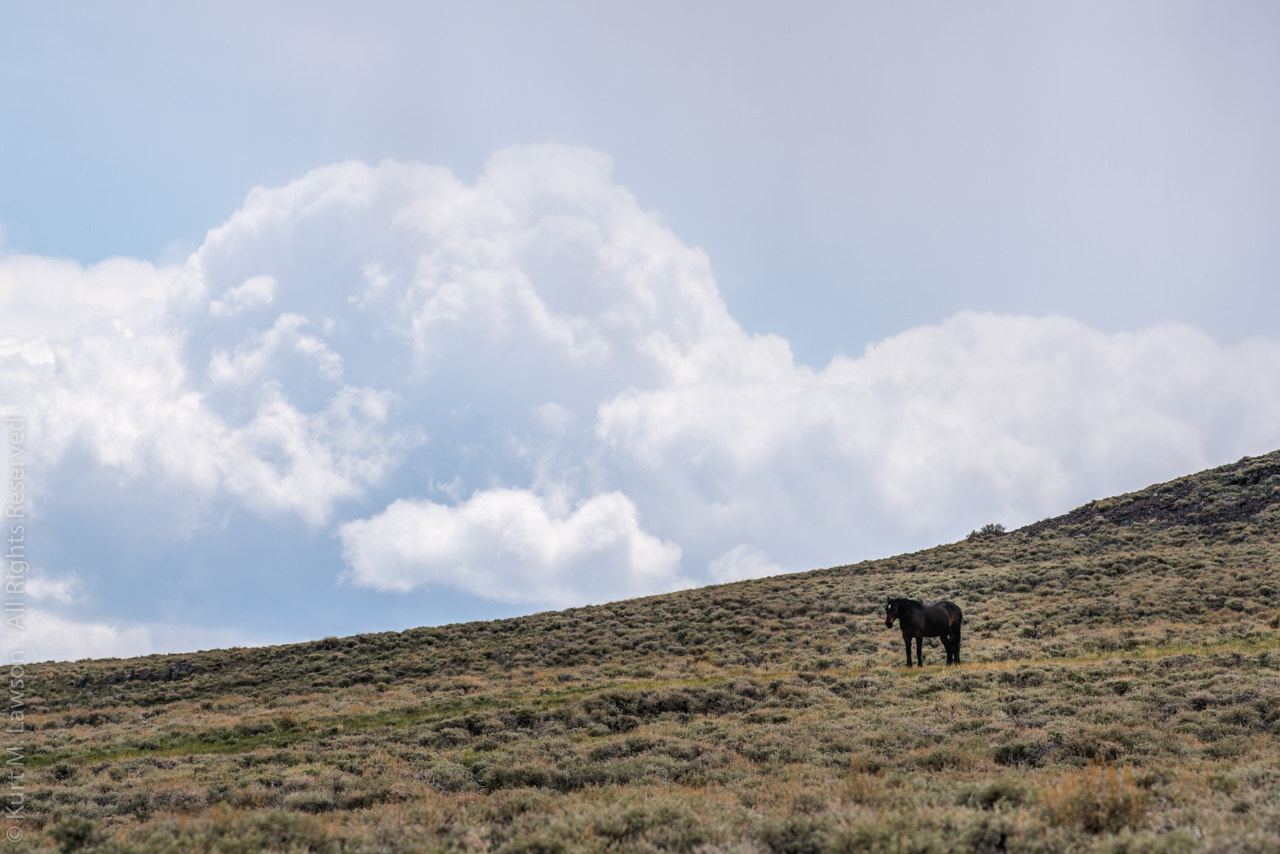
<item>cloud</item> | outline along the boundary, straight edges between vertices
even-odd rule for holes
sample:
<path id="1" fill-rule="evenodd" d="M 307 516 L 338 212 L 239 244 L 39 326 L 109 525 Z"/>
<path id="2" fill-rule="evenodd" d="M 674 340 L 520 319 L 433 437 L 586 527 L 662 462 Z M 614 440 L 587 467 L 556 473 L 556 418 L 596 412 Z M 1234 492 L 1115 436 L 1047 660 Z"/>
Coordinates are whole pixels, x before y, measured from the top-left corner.
<path id="1" fill-rule="evenodd" d="M 672 473 L 703 506 L 731 508 L 744 532 L 778 511 L 820 517 L 864 537 L 885 524 L 900 535 L 925 530 L 932 536 L 963 528 L 965 517 L 977 511 L 1021 524 L 1108 490 L 1144 485 L 1141 478 L 1173 475 L 1250 451 L 1266 451 L 1280 441 L 1280 344 L 1259 340 L 1226 349 L 1192 328 L 1168 324 L 1133 334 L 1105 335 L 1070 319 L 988 315 L 964 312 L 937 326 L 914 329 L 869 348 L 860 358 L 837 357 L 823 372 L 794 366 L 782 349 L 744 336 L 721 344 L 726 353 L 690 353 L 660 388 L 628 390 L 601 404 L 596 428 L 601 441 L 643 470 Z M 870 520 L 857 518 L 868 504 L 876 510 Z M 741 495 L 758 496 L 759 502 L 738 502 Z"/>
<path id="2" fill-rule="evenodd" d="M 595 496 L 570 510 L 559 501 L 514 488 L 479 492 L 457 507 L 422 501 L 398 500 L 374 518 L 347 523 L 339 529 L 345 557 L 356 583 L 378 589 L 405 592 L 421 585 L 446 585 L 492 600 L 563 606 L 654 593 L 690 585 L 679 573 L 681 549 L 641 529 L 637 508 L 631 500 L 616 491 Z"/>
<path id="3" fill-rule="evenodd" d="M 19 637 L 10 631 L 6 646 L 11 650 L 20 650 L 27 661 L 74 660 L 93 657 L 98 658 L 125 657 L 145 655 L 158 651 L 149 630 L 144 626 L 119 627 L 108 622 L 75 622 L 44 609 L 28 608 L 25 614 L 25 631 Z"/>
<path id="4" fill-rule="evenodd" d="M 33 577 L 24 585 L 24 592 L 32 598 L 39 600 L 51 599 L 66 604 L 74 603 L 81 599 L 81 586 L 79 580 L 73 577 L 52 579 L 47 579 L 39 577 Z"/>
<path id="5" fill-rule="evenodd" d="M 4 639 L 5 649 L 17 652 L 26 662 L 78 660 L 89 658 L 122 658 L 161 653 L 187 652 L 241 645 L 261 645 L 271 640 L 226 629 L 211 629 L 165 623 L 136 623 L 123 625 L 112 619 L 82 621 L 70 618 L 44 607 L 27 607 L 23 613 L 22 633 L 7 627 Z"/>
<path id="6" fill-rule="evenodd" d="M 181 338 L 168 331 L 139 334 L 112 322 L 82 327 L 75 337 L 39 345 L 29 342 L 12 350 L 0 386 L 5 411 L 26 415 L 31 426 L 32 457 L 52 466 L 71 448 L 86 448 L 100 464 L 142 480 L 154 478 L 206 494 L 228 494 L 257 511 L 294 513 L 315 526 L 324 522 L 337 501 L 358 496 L 366 485 L 379 479 L 395 455 L 397 436 L 371 434 L 367 428 L 385 419 L 389 399 L 385 393 L 335 384 L 322 410 L 303 412 L 274 381 L 260 382 L 250 410 L 239 418 L 225 417 L 193 381 L 184 360 Z M 321 374 L 332 361 L 322 350 L 306 352 L 308 361 L 319 359 Z"/>
<path id="7" fill-rule="evenodd" d="M 766 554 L 754 546 L 744 544 L 735 547 L 710 562 L 708 569 L 711 577 L 717 584 L 781 574 L 786 570 L 769 560 Z"/>
<path id="8" fill-rule="evenodd" d="M 216 348 L 200 371 L 186 352 L 193 338 L 206 337 L 199 326 L 174 319 L 207 289 L 197 257 L 180 269 L 118 259 L 84 269 L 71 262 L 25 257 L 0 258 L 0 298 L 17 307 L 0 321 L 12 335 L 0 340 L 0 406 L 29 418 L 33 466 L 55 467 L 70 449 L 86 448 L 99 463 L 142 481 L 156 479 L 208 495 L 227 494 L 259 512 L 296 514 L 312 525 L 323 524 L 338 501 L 356 497 L 385 473 L 404 437 L 371 433 L 369 428 L 386 419 L 389 394 L 341 383 L 342 361 L 317 335 L 303 333 L 309 319 L 283 313 L 267 331 L 242 330 L 241 346 L 232 353 Z M 270 366 L 293 358 L 288 367 L 309 372 L 325 385 L 323 394 L 302 404 L 293 381 Z M 218 400 L 210 395 L 226 384 L 237 386 L 235 399 Z M 259 284 L 243 293 L 262 293 Z M 32 502 L 44 500 L 35 489 Z"/>
<path id="9" fill-rule="evenodd" d="M 121 258 L 114 258 L 86 267 L 68 260 L 26 255 L 0 256 L 0 339 L 10 338 L 22 341 L 38 338 L 61 339 L 72 335 L 83 325 L 105 320 L 117 320 L 127 329 L 138 330 L 154 322 L 183 281 L 174 268 L 158 268 L 145 261 Z"/>
<path id="10" fill-rule="evenodd" d="M 253 340 L 244 344 L 232 355 L 223 350 L 216 350 L 211 357 L 208 368 L 208 376 L 214 385 L 233 384 L 239 385 L 261 378 L 271 363 L 281 352 L 289 350 L 314 362 L 317 372 L 326 379 L 337 381 L 342 378 L 342 358 L 325 344 L 323 340 L 315 336 L 303 334 L 300 330 L 310 323 L 307 318 L 294 314 L 283 314 L 278 317 L 270 330 L 255 336 Z"/>
<path id="11" fill-rule="evenodd" d="M 274 300 L 275 280 L 272 276 L 255 276 L 247 279 L 240 285 L 225 292 L 222 298 L 212 301 L 209 306 L 209 314 L 216 318 L 230 318 L 248 309 L 263 305 L 268 305 Z"/>
<path id="12" fill-rule="evenodd" d="M 498 151 L 472 184 L 426 164 L 345 162 L 315 170 L 280 188 L 260 188 L 182 264 L 170 268 L 117 260 L 89 268 L 41 259 L 0 258 L 0 299 L 39 286 L 25 320 L 0 327 L 0 406 L 29 416 L 33 457 L 52 470 L 79 451 L 140 486 L 214 496 L 267 518 L 286 514 L 335 532 L 351 583 L 389 593 L 444 586 L 495 601 L 556 605 L 640 595 L 693 583 L 841 563 L 956 538 L 990 520 L 1013 526 L 1070 509 L 1080 502 L 1280 446 L 1280 343 L 1260 339 L 1226 347 L 1188 326 L 1162 325 L 1131 333 L 1104 333 L 1069 318 L 961 312 L 938 324 L 911 329 L 817 369 L 796 362 L 786 338 L 745 332 L 724 305 L 705 253 L 684 243 L 612 178 L 609 158 L 585 149 L 540 144 Z M 89 301 L 62 317 L 52 307 L 83 292 Z"/>
<path id="13" fill-rule="evenodd" d="M 51 366 L 55 364 L 55 357 L 46 339 L 42 336 L 22 341 L 13 337 L 0 339 L 0 360 L 15 356 L 31 366 L 46 365 Z"/>

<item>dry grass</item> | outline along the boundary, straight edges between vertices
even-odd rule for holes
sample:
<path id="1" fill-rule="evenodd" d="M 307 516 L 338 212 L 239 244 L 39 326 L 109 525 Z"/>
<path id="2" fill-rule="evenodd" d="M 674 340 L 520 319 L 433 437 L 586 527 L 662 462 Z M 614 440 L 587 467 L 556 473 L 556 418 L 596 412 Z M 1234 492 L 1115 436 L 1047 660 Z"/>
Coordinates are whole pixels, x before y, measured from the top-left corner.
<path id="1" fill-rule="evenodd" d="M 983 537 L 889 560 L 509 620 L 320 641 L 313 644 L 31 667 L 25 839 L 30 850 L 169 851 L 682 851 L 686 852 L 1280 850 L 1280 503 L 1280 456 L 1095 506 L 1110 514 L 1144 513 L 1165 495 L 1199 524 L 1180 524 L 1177 515 L 1121 524 L 1084 513 L 1058 528 Z M 888 595 L 952 598 L 965 608 L 964 665 L 945 669 L 941 647 L 926 649 L 926 668 L 905 670 L 900 635 L 885 631 L 880 613 Z M 192 672 L 170 681 L 145 678 L 180 662 Z"/>
<path id="2" fill-rule="evenodd" d="M 1062 827 L 1077 827 L 1091 834 L 1116 833 L 1122 830 L 1139 828 L 1143 823 L 1152 798 L 1151 792 L 1136 783 L 1132 769 L 1092 763 L 1083 769 L 1067 772 L 1040 788 L 1039 797 L 1046 818 L 1051 824 Z"/>

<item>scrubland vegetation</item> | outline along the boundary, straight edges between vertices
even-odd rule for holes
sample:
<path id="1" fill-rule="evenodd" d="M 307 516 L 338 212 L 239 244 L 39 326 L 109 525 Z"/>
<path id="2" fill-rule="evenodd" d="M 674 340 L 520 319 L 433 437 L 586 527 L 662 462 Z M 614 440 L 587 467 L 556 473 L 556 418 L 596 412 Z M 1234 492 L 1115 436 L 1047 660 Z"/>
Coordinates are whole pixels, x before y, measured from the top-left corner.
<path id="1" fill-rule="evenodd" d="M 264 648 L 30 666 L 24 839 L 17 845 L 33 850 L 149 852 L 636 851 L 723 852 L 960 851 L 1280 851 L 1280 452 L 1089 506 L 1010 534 L 989 526 L 964 541 L 897 558 L 522 618 Z M 964 664 L 947 669 L 941 645 L 926 649 L 926 668 L 907 670 L 900 632 L 884 628 L 883 605 L 889 595 L 952 599 L 965 609 Z"/>

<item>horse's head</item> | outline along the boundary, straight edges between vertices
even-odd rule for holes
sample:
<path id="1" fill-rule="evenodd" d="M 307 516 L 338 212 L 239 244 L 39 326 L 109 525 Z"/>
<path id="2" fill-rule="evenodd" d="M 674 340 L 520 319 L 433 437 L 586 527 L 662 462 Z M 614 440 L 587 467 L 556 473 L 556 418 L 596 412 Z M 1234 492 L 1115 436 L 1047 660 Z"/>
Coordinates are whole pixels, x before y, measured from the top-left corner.
<path id="1" fill-rule="evenodd" d="M 889 599 L 886 606 L 886 628 L 892 628 L 895 620 L 898 616 L 898 600 L 894 599 Z"/>

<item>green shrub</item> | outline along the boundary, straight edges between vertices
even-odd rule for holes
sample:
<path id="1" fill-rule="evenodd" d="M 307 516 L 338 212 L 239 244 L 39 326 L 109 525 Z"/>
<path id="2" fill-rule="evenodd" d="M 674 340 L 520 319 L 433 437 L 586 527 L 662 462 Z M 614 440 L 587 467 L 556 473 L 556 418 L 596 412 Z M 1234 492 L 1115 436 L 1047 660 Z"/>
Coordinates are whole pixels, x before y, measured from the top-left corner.
<path id="1" fill-rule="evenodd" d="M 1030 792 L 1024 783 L 1013 777 L 1002 776 L 983 784 L 968 788 L 962 790 L 957 803 L 984 810 L 992 810 L 1002 805 L 1013 807 L 1021 806 L 1030 800 Z"/>
<path id="2" fill-rule="evenodd" d="M 1038 741 L 1028 742 L 1016 741 L 998 745 L 993 750 L 993 759 L 999 764 L 1009 766 L 1036 766 L 1042 763 L 1044 759 L 1054 751 L 1054 745 L 1048 741 Z"/>
<path id="3" fill-rule="evenodd" d="M 335 798 L 329 793 L 313 790 L 307 790 L 293 793 L 285 796 L 282 802 L 283 808 L 300 812 L 316 814 L 333 810 L 337 805 Z"/>
<path id="4" fill-rule="evenodd" d="M 427 783 L 442 792 L 457 792 L 473 790 L 480 788 L 470 770 L 464 766 L 448 760 L 439 760 L 430 764 L 425 770 L 423 778 Z"/>
<path id="5" fill-rule="evenodd" d="M 801 815 L 784 818 L 767 820 L 761 825 L 758 835 L 759 840 L 774 854 L 820 854 L 826 846 L 826 833 L 823 827 L 810 816 Z"/>
<path id="6" fill-rule="evenodd" d="M 982 539 L 986 539 L 998 537 L 1005 533 L 1005 529 L 1003 525 L 999 523 L 987 523 L 979 529 L 970 532 L 966 539 L 970 541 Z"/>
<path id="7" fill-rule="evenodd" d="M 86 818 L 73 816 L 65 819 L 52 827 L 48 833 L 58 845 L 61 852 L 68 854 L 98 845 L 104 838 L 97 823 Z"/>
<path id="8" fill-rule="evenodd" d="M 566 842 L 562 839 L 543 834 L 520 834 L 510 840 L 498 849 L 498 854 L 565 854 L 569 850 Z"/>

